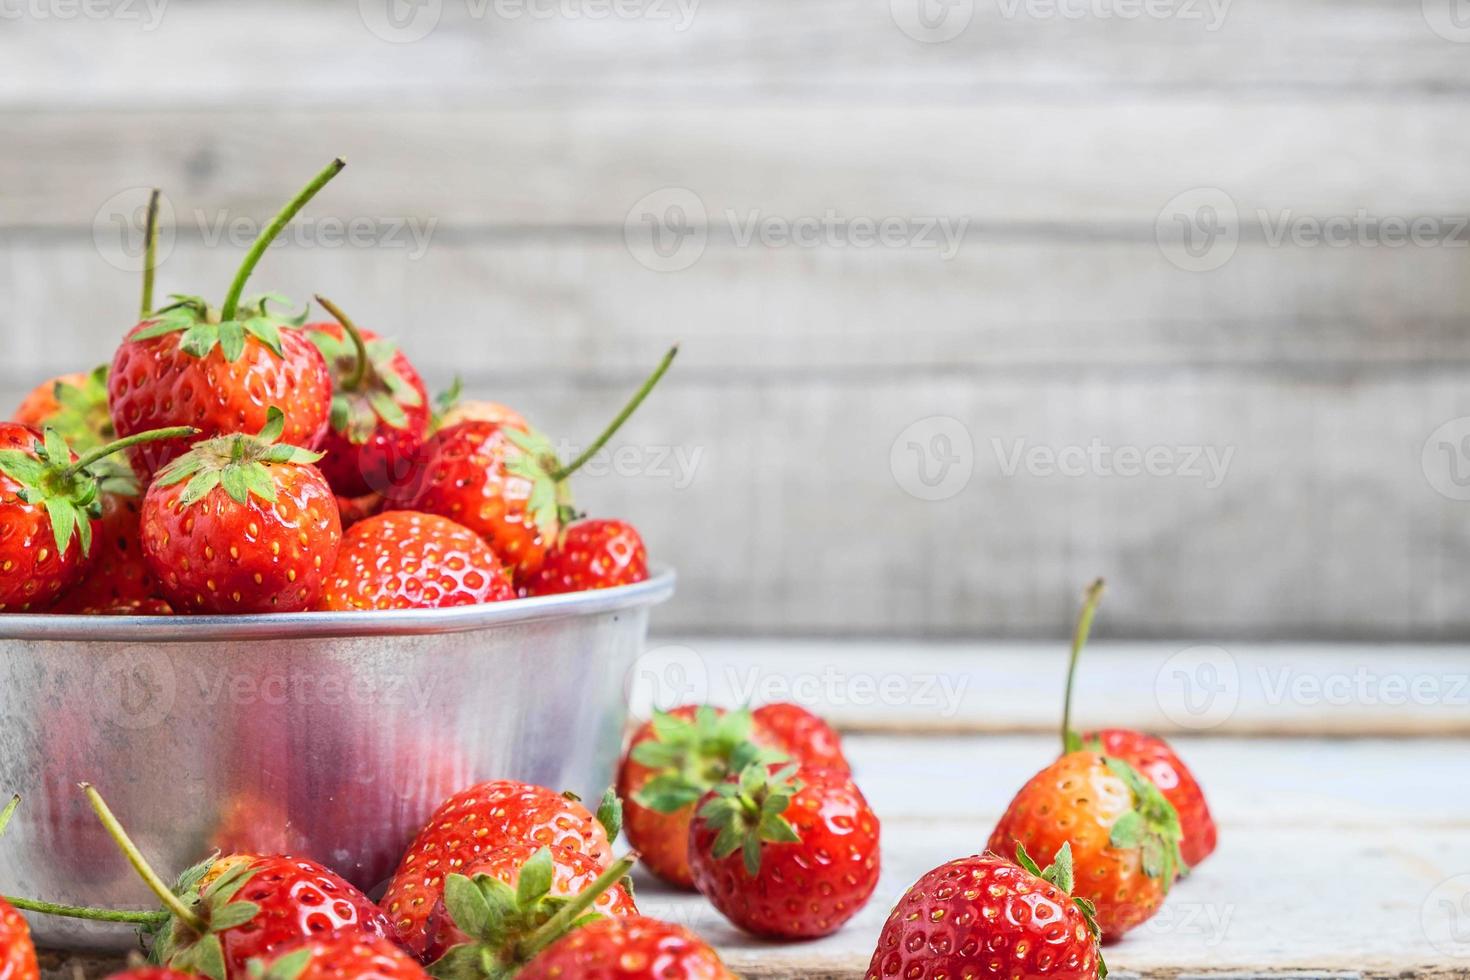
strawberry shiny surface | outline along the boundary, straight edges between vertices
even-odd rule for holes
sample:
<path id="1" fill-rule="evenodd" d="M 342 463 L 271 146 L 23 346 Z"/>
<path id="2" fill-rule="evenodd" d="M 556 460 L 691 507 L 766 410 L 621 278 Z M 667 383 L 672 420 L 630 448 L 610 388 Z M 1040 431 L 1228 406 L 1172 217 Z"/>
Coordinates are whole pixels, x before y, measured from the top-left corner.
<path id="1" fill-rule="evenodd" d="M 83 556 L 79 537 L 73 537 L 64 553 L 58 552 L 50 518 L 44 505 L 28 503 L 20 498 L 21 484 L 0 471 L 0 612 L 33 612 L 46 610 L 83 577 L 91 563 L 91 558 Z M 21 451 L 33 456 L 40 433 L 24 425 L 0 422 L 0 450 Z M 94 536 L 97 530 L 97 522 L 93 521 Z"/>
<path id="2" fill-rule="evenodd" d="M 310 952 L 301 970 L 291 980 L 424 980 L 428 975 L 416 960 L 403 951 L 396 943 L 379 936 L 360 934 L 352 929 L 328 936 L 314 937 L 281 946 L 269 961 L 274 964 L 289 956 L 301 956 L 303 950 Z"/>
<path id="3" fill-rule="evenodd" d="M 789 703 L 772 703 L 753 710 L 754 738 L 759 742 L 783 752 L 801 764 L 830 768 L 850 773 L 850 766 L 842 750 L 840 738 L 835 730 L 823 719 L 800 705 Z"/>
<path id="4" fill-rule="evenodd" d="M 516 597 L 510 577 L 495 554 L 478 535 L 448 519 L 437 515 L 406 511 L 389 511 L 359 522 L 347 531 L 316 608 L 324 610 L 439 608 L 499 601 Z"/>
<path id="5" fill-rule="evenodd" d="M 23 916 L 8 903 L 0 898 L 0 980 L 39 980 L 39 969 L 35 950 L 27 923 Z"/>
<path id="6" fill-rule="evenodd" d="M 563 529 L 556 546 L 549 551 L 540 570 L 526 579 L 525 589 L 531 595 L 547 595 L 614 587 L 643 581 L 648 578 L 647 553 L 641 537 L 633 526 L 621 520 L 594 519 L 577 522 Z"/>
<path id="7" fill-rule="evenodd" d="M 1108 729 L 1083 734 L 1085 744 L 1099 743 L 1104 754 L 1126 761 L 1155 784 L 1178 812 L 1183 835 L 1180 846 L 1184 861 L 1190 867 L 1196 866 L 1213 852 L 1217 844 L 1218 832 L 1201 788 L 1191 772 L 1164 739 L 1137 731 L 1121 729 Z"/>
<path id="8" fill-rule="evenodd" d="M 142 554 L 140 534 L 141 501 L 136 497 L 108 493 L 102 496 L 102 515 L 95 526 L 90 567 L 80 583 L 68 592 L 50 610 L 56 613 L 95 615 L 135 614 L 140 615 L 167 614 L 168 606 L 159 598 L 161 586 Z M 120 610 L 137 610 L 125 613 Z"/>
<path id="9" fill-rule="evenodd" d="M 517 976 L 517 980 L 734 980 L 735 975 L 726 969 L 713 949 L 696 935 L 681 926 L 644 917 L 605 919 L 591 923 L 562 938 L 539 955 Z"/>

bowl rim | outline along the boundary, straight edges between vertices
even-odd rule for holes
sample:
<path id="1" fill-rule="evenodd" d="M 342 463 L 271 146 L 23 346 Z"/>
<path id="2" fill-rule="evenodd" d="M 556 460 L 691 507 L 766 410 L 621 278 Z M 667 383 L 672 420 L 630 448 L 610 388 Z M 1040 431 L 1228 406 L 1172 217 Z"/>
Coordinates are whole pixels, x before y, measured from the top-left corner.
<path id="1" fill-rule="evenodd" d="M 670 567 L 655 567 L 646 581 L 610 588 L 440 609 L 425 609 L 184 616 L 95 616 L 37 613 L 0 613 L 0 644 L 10 640 L 86 640 L 120 642 L 194 642 L 214 640 L 268 639 L 297 639 L 345 637 L 412 636 L 476 631 L 515 624 L 607 614 L 660 604 L 673 594 L 677 573 Z"/>

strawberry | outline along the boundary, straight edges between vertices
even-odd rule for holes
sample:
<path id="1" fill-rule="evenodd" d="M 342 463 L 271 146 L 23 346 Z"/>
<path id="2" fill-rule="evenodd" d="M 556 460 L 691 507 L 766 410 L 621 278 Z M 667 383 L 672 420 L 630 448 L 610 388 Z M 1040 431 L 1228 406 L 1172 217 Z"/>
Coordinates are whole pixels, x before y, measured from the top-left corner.
<path id="1" fill-rule="evenodd" d="M 342 534 L 335 500 L 325 480 L 312 464 L 320 455 L 282 442 L 284 415 L 273 407 L 259 435 L 223 435 L 199 444 L 161 470 L 144 499 L 141 527 L 143 552 L 170 603 L 179 610 L 220 613 L 288 612 L 309 609 L 318 597 L 335 562 Z"/>
<path id="2" fill-rule="evenodd" d="M 85 578 L 52 607 L 51 612 L 90 615 L 113 614 L 168 614 L 170 607 L 159 598 L 159 583 L 142 555 L 140 535 L 141 502 L 138 498 L 135 484 L 129 487 L 126 478 L 113 478 L 102 483 L 101 516 L 95 527 L 92 565 Z M 119 488 L 109 493 L 109 486 Z"/>
<path id="3" fill-rule="evenodd" d="M 429 397 L 418 372 L 398 348 L 372 332 L 360 329 L 328 299 L 317 295 L 317 300 L 338 322 L 309 324 L 304 329 L 325 359 L 332 376 L 333 388 L 329 428 L 321 447 L 326 455 L 321 467 L 335 493 L 349 498 L 383 492 L 407 478 L 410 466 L 425 437 L 430 417 Z"/>
<path id="4" fill-rule="evenodd" d="M 856 785 L 840 771 L 807 766 L 754 763 L 704 796 L 691 826 L 689 852 L 696 887 L 717 909 L 739 927 L 759 936 L 786 939 L 809 939 L 831 934 L 864 907 L 878 884 L 880 823 Z"/>
<path id="5" fill-rule="evenodd" d="M 95 557 L 92 540 L 99 531 L 102 503 L 98 500 L 105 457 L 146 441 L 186 436 L 195 430 L 184 427 L 141 433 L 91 450 L 79 458 L 53 428 L 41 434 L 21 424 L 0 422 L 0 613 L 45 609 L 81 579 Z"/>
<path id="6" fill-rule="evenodd" d="M 554 548 L 549 551 L 541 568 L 526 579 L 525 590 L 529 595 L 545 595 L 614 587 L 643 581 L 648 578 L 646 549 L 634 526 L 622 521 L 600 519 L 580 521 L 564 527 Z"/>
<path id="7" fill-rule="evenodd" d="M 316 607 L 323 610 L 434 608 L 476 604 L 515 598 L 515 591 L 499 559 L 478 535 L 444 517 L 408 511 L 388 511 L 357 523 L 344 534 L 338 556 Z"/>
<path id="8" fill-rule="evenodd" d="M 108 975 L 104 980 L 198 980 L 196 975 L 165 967 L 140 964 Z"/>
<path id="9" fill-rule="evenodd" d="M 773 747 L 803 765 L 831 768 L 846 773 L 850 773 L 850 766 L 843 753 L 839 736 L 826 721 L 799 705 L 788 703 L 772 703 L 756 709 L 751 714 L 756 739 L 762 744 Z"/>
<path id="10" fill-rule="evenodd" d="M 595 817 L 576 798 L 522 782 L 502 780 L 477 784 L 454 795 L 439 806 L 404 854 L 382 900 L 406 947 L 421 955 L 429 944 L 428 923 L 435 904 L 443 894 L 445 875 L 458 872 L 477 857 L 508 844 L 524 842 L 559 846 L 584 853 L 603 868 L 611 863 L 610 840 L 617 836 L 620 812 L 610 791 Z"/>
<path id="11" fill-rule="evenodd" d="M 953 859 L 925 874 L 901 898 L 885 923 L 864 980 L 892 978 L 1026 978 L 1030 980 L 1104 980 L 1107 974 L 1090 905 L 1085 900 L 1071 898 L 1073 871 L 1069 849 L 1064 845 L 1046 871 L 1039 870 L 1022 848 L 1017 850 L 1018 865 L 992 854 Z"/>
<path id="12" fill-rule="evenodd" d="M 26 919 L 8 902 L 0 897 L 0 980 L 40 980 L 39 968 L 35 950 Z M 0 834 L 4 830 L 20 801 L 20 796 L 14 796 L 0 813 Z"/>
<path id="13" fill-rule="evenodd" d="M 383 497 L 378 494 L 368 494 L 363 496 L 350 498 L 336 495 L 340 518 L 344 531 L 358 522 L 366 519 L 380 512 L 383 504 Z"/>
<path id="14" fill-rule="evenodd" d="M 431 973 L 446 980 L 509 977 L 541 950 L 584 921 L 586 917 L 637 915 L 637 908 L 622 881 L 634 862 L 627 857 L 604 869 L 580 852 L 521 843 L 494 851 L 466 866 L 464 873 L 447 875 L 444 894 L 431 917 L 432 938 L 425 957 L 432 960 Z"/>
<path id="15" fill-rule="evenodd" d="M 751 717 L 746 711 L 727 713 L 716 707 L 687 705 L 657 714 L 634 733 L 622 760 L 617 782 L 617 793 L 625 802 L 625 828 L 630 843 L 640 854 L 640 860 L 648 870 L 676 887 L 693 890 L 693 876 L 689 862 L 689 829 L 697 801 L 732 773 L 757 758 L 757 748 L 751 741 Z"/>
<path id="16" fill-rule="evenodd" d="M 106 383 L 107 369 L 104 365 L 89 373 L 67 374 L 44 383 L 29 393 L 11 420 L 40 430 L 48 426 L 55 429 L 76 450 L 83 451 L 103 445 L 116 437 L 108 409 Z"/>
<path id="17" fill-rule="evenodd" d="M 1177 811 L 1182 836 L 1180 851 L 1185 867 L 1192 868 L 1209 856 L 1217 845 L 1217 830 L 1200 786 L 1190 771 L 1164 739 L 1141 732 L 1125 729 L 1107 729 L 1077 735 L 1070 724 L 1073 683 L 1080 654 L 1104 588 L 1104 580 L 1098 579 L 1087 590 L 1068 665 L 1063 721 L 1063 739 L 1066 752 L 1086 748 L 1123 761 L 1149 779 Z"/>
<path id="18" fill-rule="evenodd" d="M 202 438 L 261 430 L 273 405 L 282 407 L 287 442 L 315 448 L 326 432 L 332 387 L 326 364 L 313 343 L 267 307 L 283 300 L 272 294 L 240 302 L 244 286 L 267 248 L 287 223 L 345 164 L 339 159 L 327 167 L 269 223 L 246 255 L 218 312 L 198 296 L 174 296 L 172 304 L 146 315 L 127 335 L 114 356 L 107 384 L 112 418 L 118 434 L 125 435 L 166 424 L 189 424 L 199 428 Z M 131 452 L 134 469 L 145 479 L 187 450 L 192 440 L 179 439 Z"/>
<path id="19" fill-rule="evenodd" d="M 435 429 L 447 428 L 465 421 L 486 421 L 527 432 L 531 431 L 531 426 L 520 412 L 501 403 L 481 400 L 458 401 L 454 392 L 441 397 L 441 409 Z"/>
<path id="20" fill-rule="evenodd" d="M 680 926 L 650 918 L 638 916 L 596 921 L 575 930 L 540 954 L 517 976 L 517 980 L 735 980 L 735 975 L 725 968 L 715 951 L 695 934 Z"/>
<path id="21" fill-rule="evenodd" d="M 315 936 L 282 946 L 268 965 L 259 959 L 251 963 L 251 980 L 427 980 L 428 975 L 416 961 L 390 940 L 348 930 L 321 936 Z"/>
<path id="22" fill-rule="evenodd" d="M 561 528 L 573 515 L 566 480 L 601 448 L 636 409 L 667 370 L 678 350 L 675 346 L 609 426 L 579 457 L 562 466 L 546 436 L 501 422 L 468 420 L 441 430 L 425 444 L 414 480 L 389 492 L 389 505 L 399 509 L 427 511 L 448 517 L 481 534 L 521 583 L 538 573 Z"/>

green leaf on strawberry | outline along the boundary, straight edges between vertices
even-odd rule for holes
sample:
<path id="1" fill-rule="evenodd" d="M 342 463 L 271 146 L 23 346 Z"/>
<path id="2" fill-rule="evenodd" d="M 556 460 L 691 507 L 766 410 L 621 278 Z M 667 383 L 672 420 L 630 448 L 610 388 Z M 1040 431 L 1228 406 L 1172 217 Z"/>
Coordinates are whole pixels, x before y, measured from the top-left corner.
<path id="1" fill-rule="evenodd" d="M 355 445 L 365 444 L 376 430 L 379 422 L 400 430 L 408 428 L 410 421 L 404 409 L 422 407 L 424 400 L 420 392 L 399 373 L 395 361 L 398 352 L 395 343 L 379 338 L 366 339 L 353 322 L 330 299 L 317 295 L 317 300 L 337 321 L 344 333 L 340 337 L 326 330 L 309 330 L 308 336 L 330 366 L 336 383 L 331 412 L 331 426 Z"/>
<path id="2" fill-rule="evenodd" d="M 742 769 L 737 780 L 722 783 L 714 789 L 715 797 L 700 807 L 697 816 L 718 832 L 712 850 L 714 857 L 722 860 L 740 850 L 745 871 L 753 878 L 760 871 L 763 843 L 797 843 L 801 840 L 783 814 L 804 784 L 796 777 L 797 765 L 788 765 L 774 772 L 768 764 L 757 761 L 749 764 Z"/>
<path id="3" fill-rule="evenodd" d="M 185 506 L 199 502 L 220 486 L 238 504 L 247 504 L 251 494 L 268 503 L 276 502 L 276 489 L 267 467 L 273 463 L 314 463 L 323 457 L 320 453 L 278 442 L 284 432 L 284 414 L 273 405 L 268 411 L 266 424 L 256 436 L 236 433 L 199 442 L 190 451 L 174 460 L 158 473 L 155 482 L 162 486 L 170 486 L 189 480 L 180 499 Z"/>
<path id="4" fill-rule="evenodd" d="M 1053 885 L 1070 897 L 1082 915 L 1094 939 L 1100 939 L 1101 933 L 1096 916 L 1096 909 L 1092 902 L 1084 898 L 1071 896 L 1075 880 L 1071 843 L 1064 843 L 1056 853 L 1051 864 L 1045 869 L 1039 868 L 1022 843 L 1017 842 L 1016 863 L 1033 875 Z M 1108 970 L 1099 951 L 1098 962 L 1098 980 L 1106 980 Z"/>
<path id="5" fill-rule="evenodd" d="M 633 795 L 633 801 L 640 806 L 662 813 L 673 813 L 696 802 L 730 773 L 740 771 L 759 757 L 771 761 L 785 761 L 779 753 L 765 753 L 751 741 L 752 720 L 749 710 L 733 711 L 722 715 L 709 706 L 700 706 L 691 721 L 665 712 L 656 713 L 650 721 L 653 739 L 638 743 L 630 752 L 633 761 L 655 771 L 655 775 Z"/>
<path id="6" fill-rule="evenodd" d="M 283 297 L 273 294 L 249 298 L 241 303 L 232 318 L 225 319 L 201 297 L 176 294 L 170 297 L 174 302 L 160 310 L 150 324 L 132 335 L 133 340 L 145 340 L 180 332 L 179 348 L 192 356 L 202 358 L 218 347 L 225 360 L 236 361 L 243 355 L 248 338 L 253 338 L 266 346 L 278 357 L 283 356 L 281 329 L 298 327 L 304 320 L 305 310 L 298 316 L 288 317 L 268 311 L 269 302 L 290 303 Z"/>
<path id="7" fill-rule="evenodd" d="M 1162 879 L 1165 893 L 1185 866 L 1180 851 L 1182 830 L 1177 811 L 1155 784 L 1126 762 L 1104 755 L 1104 762 L 1110 771 L 1127 785 L 1133 797 L 1133 808 L 1118 819 L 1110 831 L 1110 846 L 1121 849 L 1141 849 L 1144 871 L 1150 877 Z"/>

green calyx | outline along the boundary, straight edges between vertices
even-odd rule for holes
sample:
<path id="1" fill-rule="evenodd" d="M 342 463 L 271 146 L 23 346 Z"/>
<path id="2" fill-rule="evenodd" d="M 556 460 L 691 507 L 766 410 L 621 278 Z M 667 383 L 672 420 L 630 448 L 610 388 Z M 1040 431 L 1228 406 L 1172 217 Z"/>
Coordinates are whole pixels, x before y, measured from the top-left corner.
<path id="1" fill-rule="evenodd" d="M 1155 784 L 1123 760 L 1103 755 L 1104 763 L 1112 773 L 1126 784 L 1132 795 L 1134 806 L 1115 822 L 1110 832 L 1110 846 L 1124 850 L 1140 850 L 1144 871 L 1149 877 L 1161 879 L 1166 892 L 1185 867 L 1180 850 L 1182 830 L 1177 811 Z"/>
<path id="2" fill-rule="evenodd" d="M 174 294 L 170 298 L 173 302 L 156 312 L 150 324 L 131 336 L 131 340 L 140 341 L 180 332 L 179 348 L 193 357 L 202 358 L 218 347 L 226 361 L 236 361 L 244 354 L 248 337 L 256 339 L 278 357 L 284 357 L 282 330 L 301 327 L 305 322 L 307 310 L 291 316 L 285 316 L 270 309 L 271 304 L 290 306 L 292 301 L 277 294 L 268 294 L 247 299 L 237 307 L 234 317 L 226 319 L 201 297 Z"/>
<path id="3" fill-rule="evenodd" d="M 654 738 L 638 743 L 630 753 L 633 761 L 655 771 L 655 775 L 631 797 L 637 805 L 662 813 L 672 813 L 691 805 L 733 773 L 756 761 L 786 761 L 779 753 L 766 752 L 750 740 L 753 718 L 748 710 L 733 711 L 722 715 L 709 706 L 699 706 L 692 720 L 661 712 L 654 715 L 650 723 Z"/>
<path id="4" fill-rule="evenodd" d="M 252 959 L 247 965 L 247 969 L 253 980 L 297 980 L 310 964 L 315 952 L 311 947 L 305 947 L 279 957 L 266 966 L 257 959 Z"/>
<path id="5" fill-rule="evenodd" d="M 74 537 L 79 539 L 82 555 L 90 554 L 92 535 L 91 521 L 101 516 L 102 483 L 115 479 L 116 469 L 100 465 L 111 455 L 135 445 L 162 439 L 186 438 L 199 433 L 194 427 L 175 427 L 136 434 L 86 451 L 72 462 L 72 449 L 57 430 L 49 426 L 30 451 L 17 449 L 0 450 L 0 471 L 20 485 L 17 495 L 22 502 L 45 509 L 59 555 L 66 553 Z"/>
<path id="6" fill-rule="evenodd" d="M 1027 852 L 1022 844 L 1017 842 L 1016 863 L 1033 875 L 1053 885 L 1070 897 L 1082 915 L 1095 941 L 1100 941 L 1101 933 L 1096 917 L 1096 908 L 1092 902 L 1084 898 L 1073 896 L 1074 874 L 1073 860 L 1070 842 L 1065 842 L 1055 855 L 1052 863 L 1044 870 L 1040 868 Z M 1108 970 L 1099 950 L 1098 961 L 1098 980 L 1106 980 Z"/>
<path id="7" fill-rule="evenodd" d="M 754 762 L 742 769 L 738 781 L 722 783 L 715 788 L 715 797 L 701 806 L 697 813 L 698 818 L 718 831 L 712 850 L 713 856 L 721 860 L 741 851 L 744 870 L 752 878 L 759 873 L 765 843 L 798 843 L 801 839 L 784 815 L 795 795 L 801 791 L 803 784 L 796 776 L 798 766 L 790 764 L 773 773 L 766 763 Z"/>
<path id="8" fill-rule="evenodd" d="M 102 365 L 90 372 L 79 386 L 59 379 L 53 386 L 53 396 L 60 407 L 45 423 L 57 431 L 76 452 L 82 453 L 105 445 L 116 437 L 109 410 L 107 386 L 108 366 Z M 122 456 L 110 456 L 98 462 L 93 471 L 98 478 L 101 493 L 132 497 L 140 496 L 141 488 L 130 466 Z"/>
<path id="9" fill-rule="evenodd" d="M 520 868 L 515 888 L 491 876 L 449 874 L 445 879 L 444 906 L 454 923 L 470 940 L 454 947 L 427 968 L 430 975 L 445 980 L 507 980 L 516 974 L 541 950 L 574 929 L 602 917 L 591 909 L 599 897 L 626 877 L 636 860 L 631 855 L 611 864 L 586 890 L 571 898 L 550 895 L 557 871 L 550 849 L 542 847 Z"/>
<path id="10" fill-rule="evenodd" d="M 170 486 L 189 480 L 179 501 L 186 507 L 198 502 L 220 486 L 237 503 L 245 505 L 253 495 L 268 503 L 276 502 L 276 488 L 270 473 L 270 465 L 316 463 L 323 454 L 279 442 L 284 430 L 284 414 L 273 405 L 268 411 L 266 424 L 257 435 L 230 434 L 203 441 L 162 469 L 155 480 L 160 486 Z"/>
<path id="11" fill-rule="evenodd" d="M 366 341 L 351 320 L 331 301 L 319 295 L 315 298 L 342 326 L 345 335 L 340 338 L 327 331 L 308 331 L 308 337 L 318 348 L 329 365 L 336 380 L 331 408 L 331 426 L 355 445 L 366 443 L 381 423 L 396 429 L 407 429 L 409 422 L 405 409 L 421 407 L 424 403 L 423 395 L 399 374 L 394 365 L 397 348 L 392 342 L 380 339 Z"/>
<path id="12" fill-rule="evenodd" d="M 1105 581 L 1099 577 L 1087 588 L 1074 630 L 1067 672 L 1062 723 L 1062 736 L 1065 753 L 1082 749 L 1082 740 L 1071 724 L 1072 702 L 1074 682 L 1081 651 L 1088 639 L 1094 618 L 1105 588 Z"/>

